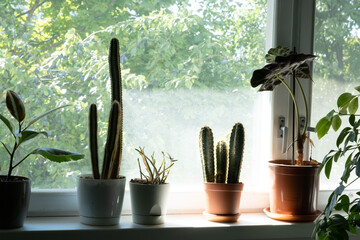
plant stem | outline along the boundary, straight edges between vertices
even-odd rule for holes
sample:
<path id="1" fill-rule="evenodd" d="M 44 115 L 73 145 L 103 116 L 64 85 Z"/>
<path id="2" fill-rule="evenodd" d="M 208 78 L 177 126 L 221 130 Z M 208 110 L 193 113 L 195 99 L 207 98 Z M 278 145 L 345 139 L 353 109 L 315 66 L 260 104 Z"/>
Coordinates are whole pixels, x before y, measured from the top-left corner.
<path id="1" fill-rule="evenodd" d="M 16 138 L 15 137 L 15 141 L 13 149 L 11 153 L 10 158 L 9 168 L 6 180 L 8 181 L 10 178 L 13 168 L 12 164 L 13 166 L 14 155 L 17 148 Z"/>
<path id="2" fill-rule="evenodd" d="M 360 178 L 360 177 L 358 177 L 355 179 L 346 186 L 344 187 L 347 188 L 348 187 Z"/>
<path id="3" fill-rule="evenodd" d="M 301 84 L 300 83 L 297 77 L 295 75 L 295 78 L 297 82 L 297 84 L 298 84 L 301 91 L 302 96 L 304 101 L 305 109 L 305 123 L 304 130 L 302 134 L 305 135 L 308 127 L 308 106 L 305 94 Z"/>
<path id="4" fill-rule="evenodd" d="M 282 82 L 289 92 L 289 93 L 291 96 L 294 103 L 296 113 L 298 129 L 297 127 L 297 136 L 300 137 L 300 126 L 299 128 L 300 118 L 299 111 L 297 102 L 293 92 L 292 91 L 288 84 L 277 74 L 274 75 Z M 292 159 L 292 165 L 295 165 L 295 159 Z M 302 139 L 301 142 L 302 144 Z M 299 139 L 298 140 L 299 142 Z M 302 160 L 301 161 L 302 163 Z"/>
<path id="5" fill-rule="evenodd" d="M 33 153 L 30 153 L 25 156 L 25 157 L 12 167 L 14 169 L 15 168 L 20 164 L 28 157 Z"/>

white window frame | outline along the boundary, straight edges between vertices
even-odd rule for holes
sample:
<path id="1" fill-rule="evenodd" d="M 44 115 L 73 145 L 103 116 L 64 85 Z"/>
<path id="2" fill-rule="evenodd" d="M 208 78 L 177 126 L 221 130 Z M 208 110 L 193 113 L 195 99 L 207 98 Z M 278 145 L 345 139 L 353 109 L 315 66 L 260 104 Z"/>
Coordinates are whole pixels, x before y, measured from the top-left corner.
<path id="1" fill-rule="evenodd" d="M 297 52 L 307 53 L 309 54 L 313 53 L 315 6 L 315 0 L 268 0 L 268 21 L 266 50 L 279 45 L 296 47 Z M 77 206 L 76 189 L 71 190 L 53 190 L 47 191 L 33 190 L 29 210 L 29 216 L 62 216 L 77 215 Z M 282 146 L 282 139 L 278 138 L 279 116 L 285 116 L 287 125 L 290 133 L 292 132 L 291 125 L 292 117 L 292 100 L 284 86 L 280 86 L 273 91 L 271 99 L 272 111 L 271 115 L 272 123 L 272 138 L 269 142 L 272 148 L 272 155 L 268 158 L 279 159 L 291 159 L 290 153 L 284 154 L 281 152 Z M 169 213 L 199 213 L 203 211 L 204 207 L 204 196 L 203 191 L 199 189 L 194 191 L 176 191 L 176 189 L 171 192 L 169 202 Z M 268 192 L 257 192 L 248 188 L 242 195 L 241 208 L 243 212 L 259 212 L 268 206 Z M 122 214 L 130 214 L 130 195 L 128 189 L 126 189 Z M 308 81 L 303 87 L 308 100 L 310 115 L 311 113 L 311 104 L 312 82 Z M 331 191 L 321 191 L 319 195 L 319 209 L 324 208 L 328 197 Z M 300 104 L 300 114 L 304 115 L 304 106 Z M 301 94 L 296 93 L 300 103 L 302 103 Z M 291 134 L 289 135 L 287 146 L 291 141 Z M 307 146 L 305 152 L 305 156 L 308 156 Z M 264 159 L 265 166 L 268 160 Z"/>

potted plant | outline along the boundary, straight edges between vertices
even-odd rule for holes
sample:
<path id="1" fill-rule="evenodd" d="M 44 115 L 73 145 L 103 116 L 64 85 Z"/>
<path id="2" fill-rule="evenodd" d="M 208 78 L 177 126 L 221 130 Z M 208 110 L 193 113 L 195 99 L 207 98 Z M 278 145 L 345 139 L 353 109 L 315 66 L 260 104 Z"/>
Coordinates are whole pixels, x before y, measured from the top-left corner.
<path id="1" fill-rule="evenodd" d="M 301 84 L 300 79 L 310 79 L 310 66 L 306 63 L 314 60 L 316 56 L 309 54 L 299 54 L 291 51 L 285 47 L 279 47 L 270 49 L 265 57 L 268 64 L 262 68 L 254 71 L 251 80 L 251 87 L 260 87 L 259 91 L 271 91 L 278 85 L 284 85 L 292 98 L 296 114 L 294 126 L 295 132 L 295 138 L 293 145 L 296 149 L 297 155 L 296 159 L 286 160 L 273 160 L 269 162 L 271 181 L 272 188 L 270 192 L 270 208 L 264 210 L 267 215 L 273 218 L 282 220 L 299 221 L 311 221 L 315 219 L 317 215 L 317 201 L 319 182 L 319 178 L 317 174 L 319 163 L 313 160 L 304 160 L 304 154 L 303 153 L 305 141 L 309 138 L 307 134 L 309 114 L 307 101 Z M 285 80 L 288 76 L 292 76 L 293 85 L 299 87 L 303 100 L 305 108 L 305 125 L 301 129 L 298 103 L 295 97 L 295 90 L 290 87 Z"/>
<path id="2" fill-rule="evenodd" d="M 240 123 L 236 123 L 233 127 L 231 132 L 229 148 L 225 141 L 219 141 L 216 146 L 216 163 L 214 157 L 214 139 L 212 131 L 210 127 L 206 126 L 201 129 L 199 138 L 204 184 L 204 188 L 206 196 L 206 209 L 204 213 L 205 216 L 208 220 L 218 222 L 236 222 L 240 215 L 240 199 L 244 184 L 239 181 L 243 157 L 245 138 L 244 126 Z"/>
<path id="3" fill-rule="evenodd" d="M 10 142 L 6 144 L 2 141 L 0 141 L 9 156 L 9 165 L 7 175 L 0 175 L 0 191 L 2 196 L 0 199 L 0 229 L 5 229 L 22 227 L 27 213 L 31 190 L 31 181 L 29 178 L 21 176 L 15 176 L 12 174 L 15 168 L 16 168 L 31 155 L 38 154 L 49 160 L 56 162 L 64 162 L 72 160 L 78 160 L 84 157 L 84 155 L 77 153 L 59 149 L 44 147 L 37 148 L 25 154 L 21 152 L 25 150 L 22 146 L 41 135 L 48 137 L 48 132 L 35 130 L 30 128 L 33 124 L 43 117 L 66 106 L 61 106 L 34 117 L 31 121 L 25 121 L 26 112 L 25 107 L 21 99 L 14 91 L 8 90 L 6 94 L 6 105 L 9 112 L 16 121 L 16 125 L 3 115 L 0 114 L 0 119 L 10 131 L 10 138 L 13 138 L 12 146 L 9 146 Z"/>
<path id="4" fill-rule="evenodd" d="M 324 158 L 320 167 L 320 171 L 324 170 L 326 177 L 329 178 L 332 170 L 333 164 L 338 164 L 339 159 L 343 158 L 346 159 L 343 169 L 343 175 L 341 176 L 339 185 L 331 194 L 324 210 L 315 222 L 314 237 L 317 239 L 349 239 L 349 235 L 356 234 L 357 230 L 360 226 L 360 192 L 356 192 L 356 196 L 352 196 L 344 191 L 347 188 L 359 180 L 360 174 L 360 140 L 359 136 L 360 126 L 360 120 L 358 112 L 358 105 L 360 94 L 360 86 L 355 88 L 358 93 L 354 94 L 346 92 L 340 95 L 337 100 L 337 110 L 333 109 L 317 123 L 315 130 L 319 139 L 326 135 L 332 126 L 335 132 L 340 132 L 336 140 L 336 148 L 330 150 Z M 342 126 L 342 118 L 347 119 L 349 124 Z"/>
<path id="5" fill-rule="evenodd" d="M 119 223 L 123 200 L 126 180 L 125 176 L 119 176 L 122 155 L 123 114 L 121 76 L 119 53 L 119 42 L 115 37 L 110 42 L 109 59 L 109 66 L 111 79 L 112 99 L 112 103 L 109 118 L 108 131 L 107 140 L 105 146 L 102 170 L 100 174 L 99 167 L 98 153 L 97 132 L 97 108 L 95 104 L 91 104 L 89 112 L 89 138 L 90 142 L 89 146 L 91 157 L 92 174 L 84 174 L 79 176 L 77 182 L 78 202 L 80 218 L 80 223 L 91 225 L 115 225 Z"/>
<path id="6" fill-rule="evenodd" d="M 166 182 L 168 176 L 171 168 L 176 160 L 168 154 L 168 159 L 170 160 L 170 164 L 166 166 L 166 157 L 163 151 L 162 153 L 163 157 L 160 165 L 158 168 L 156 165 L 155 153 L 152 154 L 150 158 L 146 155 L 143 148 L 139 147 L 140 148 L 135 150 L 141 155 L 142 162 L 145 167 L 147 174 L 142 171 L 140 161 L 141 160 L 137 159 L 140 173 L 140 178 L 135 178 L 130 181 L 130 188 L 133 223 L 149 225 L 162 224 L 164 223 L 167 210 L 167 202 L 170 184 Z"/>

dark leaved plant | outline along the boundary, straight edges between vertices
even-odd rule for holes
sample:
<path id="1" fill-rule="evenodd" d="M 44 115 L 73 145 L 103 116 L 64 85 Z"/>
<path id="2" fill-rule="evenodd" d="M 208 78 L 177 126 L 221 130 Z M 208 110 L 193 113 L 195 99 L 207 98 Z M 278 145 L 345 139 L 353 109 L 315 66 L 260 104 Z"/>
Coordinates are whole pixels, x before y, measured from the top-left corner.
<path id="1" fill-rule="evenodd" d="M 296 117 L 296 136 L 297 158 L 296 165 L 303 165 L 303 154 L 304 144 L 307 138 L 307 133 L 309 114 L 307 101 L 301 84 L 299 79 L 311 79 L 310 72 L 310 68 L 307 62 L 313 61 L 316 57 L 316 56 L 309 54 L 300 54 L 292 52 L 288 47 L 279 47 L 275 48 L 271 48 L 265 56 L 266 62 L 269 63 L 262 68 L 254 71 L 251 80 L 251 86 L 254 88 L 260 86 L 259 91 L 272 91 L 277 86 L 281 84 L 285 86 L 292 98 L 295 107 Z M 294 92 L 286 82 L 285 80 L 287 76 L 292 76 L 300 89 L 303 99 L 305 107 L 305 124 L 303 130 L 301 131 L 299 110 L 297 101 Z"/>
<path id="2" fill-rule="evenodd" d="M 338 164 L 339 159 L 343 158 L 346 159 L 343 168 L 343 173 L 340 179 L 339 185 L 332 193 L 329 198 L 325 209 L 319 217 L 315 220 L 316 226 L 314 230 L 314 238 L 323 240 L 338 239 L 349 239 L 348 233 L 356 234 L 356 229 L 360 227 L 360 192 L 357 192 L 355 197 L 350 197 L 344 190 L 357 181 L 360 177 L 360 140 L 359 136 L 360 126 L 360 120 L 358 110 L 358 105 L 360 94 L 360 86 L 355 88 L 358 93 L 354 94 L 346 92 L 340 95 L 337 100 L 337 110 L 333 109 L 324 117 L 320 119 L 316 126 L 315 130 L 319 139 L 326 135 L 331 128 L 336 132 L 340 132 L 336 140 L 336 148 L 329 151 L 323 160 L 319 171 L 324 170 L 326 177 L 329 179 L 333 164 Z M 343 119 L 347 119 L 348 124 L 342 127 L 343 123 Z"/>
<path id="3" fill-rule="evenodd" d="M 47 115 L 66 106 L 62 106 L 55 108 L 37 116 L 28 122 L 25 121 L 26 114 L 25 107 L 20 97 L 13 91 L 9 90 L 6 94 L 6 105 L 9 112 L 16 121 L 16 125 L 15 125 L 3 115 L 0 114 L 0 119 L 10 131 L 10 135 L 13 139 L 12 146 L 9 146 L 2 141 L 0 142 L 5 149 L 7 154 L 9 155 L 9 164 L 7 176 L 4 181 L 10 181 L 12 176 L 12 171 L 31 155 L 38 154 L 49 160 L 56 162 L 64 162 L 81 159 L 85 156 L 82 154 L 68 151 L 54 148 L 44 147 L 37 148 L 26 154 L 19 154 L 23 156 L 19 159 L 16 159 L 17 153 L 23 144 L 41 135 L 48 137 L 48 133 L 44 131 L 39 131 L 29 128 L 37 121 Z"/>

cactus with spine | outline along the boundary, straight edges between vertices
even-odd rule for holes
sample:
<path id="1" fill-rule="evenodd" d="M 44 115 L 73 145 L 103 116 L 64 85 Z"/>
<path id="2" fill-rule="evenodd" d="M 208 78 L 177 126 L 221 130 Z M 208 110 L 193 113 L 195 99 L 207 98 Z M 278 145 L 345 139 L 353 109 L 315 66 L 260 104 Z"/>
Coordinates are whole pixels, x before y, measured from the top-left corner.
<path id="1" fill-rule="evenodd" d="M 115 38 L 113 38 L 110 43 L 109 56 L 109 68 L 111 83 L 111 106 L 108 125 L 107 140 L 105 146 L 103 162 L 101 174 L 100 173 L 99 168 L 97 134 L 97 109 L 96 104 L 91 104 L 89 114 L 89 129 L 90 149 L 92 169 L 94 179 L 115 179 L 119 177 L 120 168 L 122 157 L 122 146 L 123 124 L 123 115 L 122 92 L 122 83 L 119 50 L 119 41 Z"/>
<path id="2" fill-rule="evenodd" d="M 230 138 L 229 148 L 226 142 L 222 141 L 218 142 L 216 146 L 216 163 L 215 165 L 214 152 L 214 140 L 212 131 L 210 127 L 206 126 L 201 129 L 199 139 L 204 182 L 229 183 L 239 183 L 239 179 L 240 175 L 243 158 L 244 145 L 245 141 L 245 133 L 243 125 L 241 123 L 237 123 L 233 126 Z M 216 170 L 213 168 L 216 164 Z"/>

